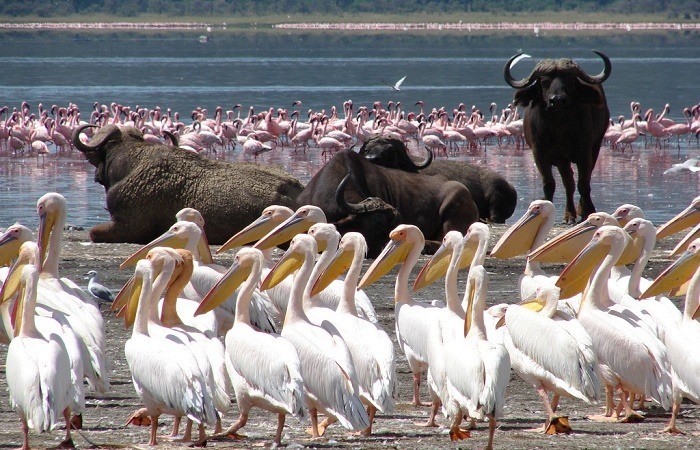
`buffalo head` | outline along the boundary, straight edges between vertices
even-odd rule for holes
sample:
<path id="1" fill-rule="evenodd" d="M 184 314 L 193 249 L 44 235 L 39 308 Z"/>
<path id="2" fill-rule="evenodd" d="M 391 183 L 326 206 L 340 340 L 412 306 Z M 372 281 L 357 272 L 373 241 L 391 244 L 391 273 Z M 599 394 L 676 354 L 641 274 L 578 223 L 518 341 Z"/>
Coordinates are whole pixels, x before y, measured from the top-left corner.
<path id="1" fill-rule="evenodd" d="M 376 197 L 369 197 L 359 203 L 349 203 L 345 198 L 345 188 L 351 180 L 351 175 L 346 175 L 336 189 L 335 196 L 338 206 L 346 212 L 348 216 L 336 222 L 335 226 L 341 234 L 351 231 L 359 232 L 364 235 L 368 246 L 368 258 L 374 258 L 378 256 L 386 243 L 390 231 L 401 223 L 400 214 L 396 208 Z"/>
<path id="2" fill-rule="evenodd" d="M 398 139 L 382 135 L 376 135 L 367 139 L 363 144 L 359 152 L 361 156 L 373 163 L 385 167 L 393 168 L 409 172 L 418 173 L 419 170 L 427 168 L 432 161 L 433 157 L 432 151 L 426 147 L 428 156 L 423 163 L 417 164 L 409 157 L 408 152 L 403 142 Z"/>
<path id="3" fill-rule="evenodd" d="M 556 59 L 547 59 L 540 61 L 529 75 L 521 80 L 514 79 L 510 72 L 512 62 L 523 54 L 514 55 L 506 64 L 504 68 L 504 79 L 512 87 L 518 89 L 515 95 L 516 104 L 538 106 L 542 107 L 547 111 L 555 112 L 560 111 L 567 111 L 578 104 L 596 104 L 601 102 L 601 91 L 599 86 L 610 76 L 612 66 L 608 57 L 603 53 L 595 51 L 604 61 L 604 70 L 596 76 L 590 76 L 583 71 L 576 62 L 568 58 Z"/>

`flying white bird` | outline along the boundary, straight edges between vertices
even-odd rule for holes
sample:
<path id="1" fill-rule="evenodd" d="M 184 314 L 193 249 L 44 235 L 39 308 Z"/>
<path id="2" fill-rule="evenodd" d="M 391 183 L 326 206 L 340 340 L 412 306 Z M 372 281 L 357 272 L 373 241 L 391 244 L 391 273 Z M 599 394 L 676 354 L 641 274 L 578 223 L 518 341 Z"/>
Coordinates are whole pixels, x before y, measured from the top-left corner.
<path id="1" fill-rule="evenodd" d="M 407 76 L 404 76 L 393 85 L 393 86 L 382 80 L 382 83 L 388 86 L 393 90 L 395 91 L 399 91 L 401 90 L 400 88 Z"/>

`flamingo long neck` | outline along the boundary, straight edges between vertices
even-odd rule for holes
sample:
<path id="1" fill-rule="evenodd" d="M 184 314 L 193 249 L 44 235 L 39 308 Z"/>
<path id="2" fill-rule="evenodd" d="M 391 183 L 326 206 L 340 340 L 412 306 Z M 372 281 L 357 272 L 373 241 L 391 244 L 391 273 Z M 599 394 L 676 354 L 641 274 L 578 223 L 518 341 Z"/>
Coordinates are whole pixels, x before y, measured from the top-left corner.
<path id="1" fill-rule="evenodd" d="M 307 253 L 301 268 L 297 271 L 292 284 L 291 291 L 285 318 L 285 324 L 301 320 L 308 321 L 308 318 L 305 313 L 303 305 L 304 293 L 312 272 L 314 264 L 314 254 Z"/>
<path id="2" fill-rule="evenodd" d="M 66 219 L 66 214 L 64 210 L 59 210 L 55 221 L 50 233 L 47 249 L 46 257 L 42 265 L 42 273 L 47 274 L 55 278 L 59 279 L 58 268 L 61 251 L 61 246 L 63 231 Z"/>
<path id="3" fill-rule="evenodd" d="M 629 295 L 635 298 L 639 297 L 641 293 L 640 283 L 644 269 L 646 268 L 647 263 L 651 257 L 655 244 L 655 236 L 649 236 L 645 237 L 644 246 L 641 254 L 633 266 L 628 285 L 628 291 Z"/>
<path id="4" fill-rule="evenodd" d="M 609 307 L 615 303 L 610 298 L 607 281 L 610 277 L 611 270 L 620 255 L 620 252 L 613 253 L 612 249 L 595 271 L 584 293 L 580 309 L 582 310 L 586 307 L 594 307 L 598 309 Z"/>
<path id="5" fill-rule="evenodd" d="M 236 302 L 235 323 L 240 323 L 250 325 L 250 306 L 253 293 L 260 279 L 262 272 L 262 268 L 261 264 L 256 262 L 253 266 L 250 274 L 247 279 L 242 285 L 237 296 Z"/>
<path id="6" fill-rule="evenodd" d="M 341 313 L 346 313 L 358 317 L 355 300 L 355 293 L 357 289 L 358 281 L 362 269 L 363 257 L 356 249 L 352 262 L 345 279 L 341 299 L 336 310 Z"/>
<path id="7" fill-rule="evenodd" d="M 454 313 L 460 317 L 463 317 L 465 313 L 460 301 L 458 292 L 457 279 L 459 269 L 458 265 L 461 255 L 461 248 L 456 248 L 453 252 L 445 277 L 445 287 L 446 303 L 447 309 Z"/>
<path id="8" fill-rule="evenodd" d="M 415 242 L 408 255 L 402 265 L 397 275 L 395 285 L 395 303 L 404 302 L 410 302 L 414 300 L 410 294 L 408 283 L 410 274 L 417 262 L 420 256 L 422 250 L 422 246 Z"/>

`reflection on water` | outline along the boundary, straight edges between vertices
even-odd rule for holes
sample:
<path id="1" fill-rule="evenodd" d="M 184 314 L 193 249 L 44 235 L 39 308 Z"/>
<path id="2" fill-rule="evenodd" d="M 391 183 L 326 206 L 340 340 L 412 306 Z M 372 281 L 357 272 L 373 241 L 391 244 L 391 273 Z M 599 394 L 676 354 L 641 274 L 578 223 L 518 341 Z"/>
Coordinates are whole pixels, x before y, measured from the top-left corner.
<path id="1" fill-rule="evenodd" d="M 593 175 L 592 188 L 594 202 L 598 210 L 611 212 L 623 203 L 635 204 L 644 210 L 648 218 L 658 225 L 685 208 L 700 191 L 700 180 L 697 174 L 686 171 L 670 175 L 661 175 L 667 168 L 698 153 L 695 142 L 688 148 L 686 140 L 679 153 L 675 148 L 664 150 L 644 149 L 641 143 L 631 152 L 622 153 L 603 148 Z M 0 157 L 0 227 L 7 227 L 17 220 L 33 228 L 38 224 L 35 207 L 37 199 L 46 192 L 56 191 L 65 195 L 69 203 L 68 224 L 88 227 L 110 219 L 105 207 L 105 196 L 103 187 L 93 181 L 94 169 L 89 163 L 75 159 L 51 157 L 43 162 L 34 158 L 19 159 Z M 518 190 L 518 203 L 515 213 L 506 223 L 511 224 L 527 209 L 529 202 L 542 196 L 541 182 L 530 151 L 518 151 L 511 147 L 500 148 L 491 144 L 488 149 L 449 159 L 462 160 L 492 168 L 503 174 Z M 311 149 L 305 156 L 301 151 L 296 154 L 288 148 L 271 151 L 258 157 L 257 161 L 261 163 L 278 164 L 305 184 L 325 163 L 318 149 Z M 558 211 L 564 211 L 563 187 L 556 173 L 557 187 L 555 201 Z M 253 160 L 237 151 L 226 155 L 228 160 Z"/>

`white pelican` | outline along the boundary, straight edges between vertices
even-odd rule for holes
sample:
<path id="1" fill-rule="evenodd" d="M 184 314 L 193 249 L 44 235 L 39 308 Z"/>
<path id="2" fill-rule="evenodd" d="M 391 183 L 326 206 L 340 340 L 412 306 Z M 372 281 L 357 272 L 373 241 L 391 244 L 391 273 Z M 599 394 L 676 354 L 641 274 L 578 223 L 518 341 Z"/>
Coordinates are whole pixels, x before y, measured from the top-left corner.
<path id="1" fill-rule="evenodd" d="M 226 269 L 225 267 L 214 263 L 206 264 L 196 260 L 201 254 L 202 229 L 195 223 L 187 221 L 178 221 L 160 236 L 144 246 L 134 253 L 121 264 L 120 268 L 131 266 L 138 260 L 143 258 L 152 249 L 159 246 L 165 246 L 173 248 L 182 248 L 189 251 L 193 255 L 194 266 L 192 276 L 183 292 L 183 297 L 198 303 L 214 285 L 219 281 Z M 281 318 L 276 313 L 267 295 L 258 291 L 253 300 L 250 311 L 252 323 L 263 331 L 274 332 L 277 328 Z M 223 335 L 233 324 L 235 312 L 236 295 L 235 293 L 213 312 L 216 318 L 216 328 L 214 332 L 218 335 Z"/>
<path id="2" fill-rule="evenodd" d="M 67 352 L 71 371 L 71 382 L 74 387 L 71 399 L 70 408 L 73 413 L 79 415 L 85 410 L 85 392 L 83 380 L 84 373 L 83 364 L 83 356 L 78 338 L 63 314 L 51 308 L 41 305 L 34 305 L 34 317 L 35 327 L 48 341 L 52 334 L 60 336 Z M 11 303 L 17 304 L 18 300 L 10 301 L 21 288 L 21 278 L 24 266 L 31 265 L 38 271 L 40 256 L 38 245 L 31 241 L 26 241 L 20 246 L 17 258 L 13 266 L 9 271 L 0 291 L 0 313 L 2 317 L 2 323 L 8 344 L 16 334 L 15 321 L 10 315 Z M 82 423 L 78 422 L 73 424 L 75 428 Z"/>
<path id="3" fill-rule="evenodd" d="M 35 314 L 39 275 L 39 271 L 32 263 L 21 263 L 12 268 L 17 274 L 17 282 L 13 288 L 14 292 L 7 292 L 8 297 L 19 291 L 14 310 L 14 336 L 7 349 L 5 369 L 11 405 L 18 411 L 22 423 L 23 441 L 22 449 L 29 450 L 28 429 L 32 428 L 37 433 L 52 430 L 63 415 L 66 426 L 66 438 L 60 445 L 66 448 L 74 448 L 70 431 L 70 407 L 82 386 L 76 386 L 83 380 L 76 381 L 71 369 L 71 360 L 62 335 L 54 330 L 39 330 L 36 325 Z M 32 242 L 33 248 L 24 246 L 24 252 L 38 253 L 38 249 Z"/>
<path id="4" fill-rule="evenodd" d="M 176 221 L 186 221 L 195 223 L 200 228 L 201 232 L 200 238 L 197 244 L 197 252 L 192 252 L 195 260 L 204 264 L 212 264 L 214 263 L 207 237 L 205 231 L 205 222 L 203 217 L 199 211 L 193 208 L 186 207 L 180 210 L 176 215 Z"/>
<path id="5" fill-rule="evenodd" d="M 87 353 L 83 358 L 85 374 L 89 384 L 101 395 L 109 389 L 109 375 L 105 353 L 105 325 L 97 303 L 75 283 L 66 278 L 59 278 L 58 272 L 63 231 L 65 225 L 67 205 L 64 197 L 57 193 L 47 193 L 37 201 L 37 210 L 40 219 L 37 243 L 41 253 L 41 274 L 39 284 L 38 303 L 53 308 L 64 313 L 69 323 L 84 345 Z"/>
<path id="6" fill-rule="evenodd" d="M 628 404 L 625 392 L 649 396 L 667 410 L 670 405 L 671 387 L 671 376 L 664 344 L 654 335 L 645 330 L 637 315 L 624 306 L 614 303 L 610 297 L 607 283 L 612 268 L 621 255 L 629 239 L 628 233 L 616 226 L 603 226 L 596 231 L 592 240 L 561 273 L 557 285 L 565 284 L 569 276 L 575 280 L 579 274 L 569 274 L 580 270 L 589 270 L 590 265 L 598 264 L 582 297 L 578 318 L 581 324 L 591 337 L 598 360 L 598 376 L 606 385 L 621 389 L 620 400 L 626 412 L 623 422 L 640 418 Z M 605 415 L 612 414 L 610 407 L 612 398 L 608 398 L 608 407 Z"/>
<path id="7" fill-rule="evenodd" d="M 700 239 L 696 239 L 688 248 L 686 252 L 669 267 L 662 272 L 643 295 L 648 297 L 678 286 L 687 277 L 692 274 L 685 300 L 684 310 L 682 319 L 677 328 L 668 330 L 666 334 L 667 353 L 674 375 L 672 416 L 668 425 L 663 431 L 673 433 L 681 433 L 676 424 L 676 418 L 683 397 L 688 398 L 696 403 L 700 403 L 700 356 L 695 345 L 700 342 L 700 275 Z"/>
<path id="8" fill-rule="evenodd" d="M 353 430 L 366 429 L 369 425 L 369 418 L 358 395 L 359 391 L 356 372 L 347 346 L 335 327 L 325 321 L 321 327 L 311 324 L 303 309 L 303 295 L 312 271 L 317 250 L 316 241 L 310 236 L 301 233 L 293 238 L 288 249 L 260 286 L 263 290 L 275 285 L 277 281 L 286 277 L 294 270 L 299 269 L 294 280 L 281 335 L 294 345 L 300 358 L 302 375 L 306 389 L 305 394 L 311 417 L 313 437 L 319 437 L 317 418 L 317 412 L 321 411 L 338 420 L 346 428 Z"/>
<path id="9" fill-rule="evenodd" d="M 396 227 L 390 234 L 390 240 L 381 253 L 370 266 L 360 282 L 359 287 L 363 288 L 373 283 L 399 263 L 402 264 L 396 278 L 395 287 L 395 315 L 396 333 L 398 344 L 404 353 L 413 374 L 413 405 L 421 405 L 419 391 L 422 371 L 428 368 L 427 349 L 427 339 L 430 321 L 434 320 L 438 309 L 430 305 L 418 302 L 412 298 L 408 288 L 408 279 L 411 271 L 418 261 L 425 242 L 423 234 L 416 226 L 404 224 Z"/>
<path id="10" fill-rule="evenodd" d="M 657 240 L 659 240 L 681 231 L 692 226 L 698 225 L 700 222 L 700 195 L 699 197 L 694 198 L 690 205 L 663 225 L 657 229 Z"/>
<path id="11" fill-rule="evenodd" d="M 260 216 L 250 224 L 234 235 L 219 248 L 216 252 L 218 254 L 235 247 L 239 247 L 256 241 L 260 239 L 294 214 L 294 211 L 285 206 L 277 205 L 271 205 L 264 209 Z M 279 313 L 283 317 L 286 311 L 286 307 L 292 283 L 292 277 L 288 277 L 273 288 L 269 289 L 265 292 L 268 296 Z M 265 277 L 274 264 L 272 257 L 273 246 L 265 249 L 261 249 L 265 258 L 265 266 L 261 279 Z"/>
<path id="12" fill-rule="evenodd" d="M 643 210 L 637 206 L 632 204 L 623 204 L 616 209 L 613 213 L 613 217 L 617 220 L 620 226 L 623 227 L 630 221 L 636 218 L 644 218 L 645 216 Z"/>
<path id="13" fill-rule="evenodd" d="M 217 416 L 207 384 L 207 376 L 203 374 L 195 357 L 179 339 L 164 335 L 160 337 L 150 336 L 149 313 L 152 291 L 152 276 L 153 268 L 150 260 L 142 260 L 137 263 L 126 307 L 126 322 L 134 324 L 131 338 L 125 342 L 125 353 L 136 392 L 144 403 L 146 412 L 151 422 L 151 429 L 149 445 L 156 445 L 158 418 L 162 413 L 172 414 L 178 417 L 185 416 L 200 425 L 200 440 L 204 437 L 202 423 L 213 423 Z"/>
<path id="14" fill-rule="evenodd" d="M 464 320 L 465 312 L 458 296 L 457 279 L 464 238 L 460 232 L 452 230 L 446 233 L 439 248 L 421 270 L 414 283 L 414 291 L 433 282 L 440 276 L 445 273 L 445 307 L 435 312 L 435 318 L 428 323 L 427 349 L 428 374 L 427 379 L 432 401 L 431 413 L 426 426 L 432 427 L 436 426 L 435 417 L 441 404 L 446 406 L 449 402 L 446 383 L 445 364 L 445 348 L 448 343 L 463 337 Z M 448 266 L 444 273 L 443 266 Z"/>
<path id="15" fill-rule="evenodd" d="M 281 437 L 287 413 L 299 417 L 304 416 L 304 390 L 299 357 L 293 345 L 280 335 L 262 332 L 251 325 L 249 310 L 253 292 L 260 281 L 265 258 L 260 250 L 249 248 L 242 248 L 236 255 L 230 269 L 203 299 L 196 314 L 209 311 L 228 298 L 230 294 L 242 284 L 236 300 L 236 318 L 233 326 L 227 333 L 225 339 L 228 368 L 240 413 L 238 420 L 221 435 L 236 438 L 240 436 L 236 432 L 246 425 L 250 411 L 254 406 L 278 414 L 278 424 L 274 441 L 275 445 L 281 445 Z"/>
<path id="16" fill-rule="evenodd" d="M 501 329 L 503 341 L 509 353 L 512 367 L 516 374 L 527 383 L 535 388 L 544 403 L 548 416 L 543 430 L 548 434 L 571 431 L 567 417 L 559 417 L 554 414 L 560 396 L 576 398 L 589 404 L 597 399 L 600 388 L 600 382 L 596 373 L 597 361 L 591 338 L 575 317 L 570 316 L 562 311 L 558 311 L 559 289 L 552 284 L 542 284 L 538 288 L 533 299 L 521 305 L 517 304 L 509 305 L 505 314 L 505 327 Z M 542 308 L 538 313 L 527 305 L 533 301 L 539 303 Z M 554 392 L 554 400 L 550 404 L 548 392 Z"/>
<path id="17" fill-rule="evenodd" d="M 529 253 L 542 246 L 546 241 L 547 236 L 554 225 L 556 213 L 553 203 L 546 200 L 535 200 L 530 205 L 524 215 L 502 235 L 491 251 L 491 256 L 501 259 L 507 259 Z M 518 283 L 521 300 L 531 298 L 540 286 L 556 282 L 556 276 L 548 276 L 540 266 L 540 262 L 535 261 L 528 257 L 526 261 L 525 271 L 519 278 Z"/>
<path id="18" fill-rule="evenodd" d="M 445 371 L 450 400 L 445 407 L 448 415 L 453 421 L 450 430 L 450 436 L 453 441 L 463 439 L 471 435 L 458 428 L 465 413 L 473 419 L 482 420 L 486 416 L 489 420 L 489 436 L 486 448 L 492 449 L 497 420 L 502 414 L 505 398 L 505 393 L 510 377 L 510 362 L 508 352 L 504 346 L 487 340 L 484 322 L 484 312 L 487 287 L 487 274 L 482 266 L 476 266 L 469 271 L 467 287 L 468 291 L 467 308 L 464 320 L 464 338 L 446 343 Z"/>
<path id="19" fill-rule="evenodd" d="M 188 283 L 193 270 L 193 258 L 188 250 L 157 247 L 148 252 L 147 259 L 151 261 L 154 280 L 151 295 L 149 331 L 157 337 L 164 336 L 177 339 L 193 353 L 203 374 L 207 377 L 207 385 L 217 411 L 222 415 L 230 409 L 230 381 L 226 368 L 224 347 L 212 329 L 212 324 L 215 320 L 212 312 L 195 317 L 194 314 L 200 303 L 179 297 L 183 289 Z M 188 421 L 188 425 L 182 440 L 190 441 L 192 423 Z M 172 436 L 176 436 L 179 425 L 179 418 L 175 419 Z M 216 433 L 221 430 L 220 418 L 216 417 Z M 204 437 L 201 426 L 200 428 L 200 442 Z M 160 307 L 160 316 L 157 315 Z M 162 293 L 163 299 L 159 300 Z"/>
<path id="20" fill-rule="evenodd" d="M 295 213 L 268 233 L 256 243 L 253 247 L 263 250 L 285 243 L 298 233 L 306 232 L 315 224 L 326 223 L 326 216 L 320 208 L 312 205 L 305 205 L 297 209 Z M 343 289 L 343 283 L 339 280 L 335 280 L 319 294 L 317 303 L 333 310 L 337 308 Z M 374 323 L 378 323 L 376 313 L 372 304 L 367 295 L 361 290 L 355 294 L 355 302 L 358 309 L 358 314 Z M 332 253 L 327 256 L 332 257 Z M 286 305 L 282 308 L 286 309 Z"/>
<path id="21" fill-rule="evenodd" d="M 338 329 L 349 348 L 358 377 L 361 398 L 366 405 L 370 422 L 370 426 L 362 432 L 366 436 L 371 434 L 372 423 L 377 410 L 382 413 L 393 412 L 397 386 L 393 343 L 387 334 L 380 326 L 358 316 L 355 301 L 355 293 L 367 247 L 364 237 L 360 233 L 349 232 L 341 240 L 337 251 L 322 273 L 310 280 L 315 280 L 314 285 L 308 288 L 312 305 L 317 294 L 347 269 L 348 273 L 344 281 L 344 288 L 337 310 L 328 314 L 325 308 L 313 307 L 305 310 L 312 322 L 319 324 L 318 319 L 328 320 Z M 334 227 L 329 224 L 316 224 L 308 231 L 318 239 L 322 227 Z"/>

